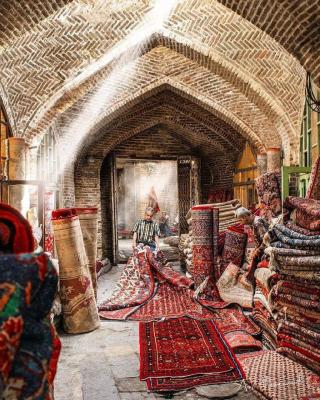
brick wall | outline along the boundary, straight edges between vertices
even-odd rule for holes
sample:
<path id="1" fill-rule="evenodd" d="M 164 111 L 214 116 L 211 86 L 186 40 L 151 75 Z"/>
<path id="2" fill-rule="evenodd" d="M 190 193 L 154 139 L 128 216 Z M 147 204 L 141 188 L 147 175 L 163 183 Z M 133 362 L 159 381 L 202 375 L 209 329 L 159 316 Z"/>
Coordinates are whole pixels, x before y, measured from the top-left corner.
<path id="1" fill-rule="evenodd" d="M 147 130 L 131 138 L 115 147 L 114 150 L 117 156 L 132 158 L 145 158 L 152 157 L 157 160 L 161 157 L 174 159 L 178 156 L 189 155 L 200 157 L 202 166 L 201 173 L 203 200 L 207 200 L 210 189 L 215 189 L 228 188 L 232 187 L 232 177 L 233 161 L 229 160 L 227 156 L 213 156 L 210 160 L 199 153 L 198 149 L 193 146 L 179 136 L 174 136 L 174 133 L 164 125 L 161 125 Z M 108 135 L 103 141 L 99 140 L 96 144 L 90 147 L 90 156 L 84 155 L 78 160 L 74 171 L 75 193 L 75 202 L 77 206 L 98 206 L 99 212 L 98 251 L 98 257 L 111 257 L 112 251 L 112 243 L 111 182 L 110 155 L 104 158 L 104 149 L 109 148 Z"/>

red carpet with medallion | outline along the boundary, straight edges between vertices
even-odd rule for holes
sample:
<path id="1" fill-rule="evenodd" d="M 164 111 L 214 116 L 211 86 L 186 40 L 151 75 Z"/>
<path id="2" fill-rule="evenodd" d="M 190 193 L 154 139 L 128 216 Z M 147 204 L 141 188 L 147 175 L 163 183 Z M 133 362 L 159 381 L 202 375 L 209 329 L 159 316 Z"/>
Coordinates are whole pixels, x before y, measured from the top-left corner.
<path id="1" fill-rule="evenodd" d="M 244 379 L 244 374 L 233 353 L 213 321 L 201 321 L 183 317 L 156 322 L 140 323 L 139 327 L 140 343 L 140 379 L 145 380 L 150 391 L 173 391 L 192 388 L 199 385 L 232 382 Z"/>

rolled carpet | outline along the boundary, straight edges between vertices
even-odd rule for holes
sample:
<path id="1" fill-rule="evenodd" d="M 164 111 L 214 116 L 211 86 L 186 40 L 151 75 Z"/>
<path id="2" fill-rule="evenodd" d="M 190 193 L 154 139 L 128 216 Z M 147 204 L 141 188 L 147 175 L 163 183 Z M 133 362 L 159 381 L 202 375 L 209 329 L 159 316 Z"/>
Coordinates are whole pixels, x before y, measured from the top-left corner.
<path id="1" fill-rule="evenodd" d="M 80 333 L 92 331 L 100 326 L 100 322 L 91 279 L 88 260 L 85 249 L 79 218 L 73 210 L 67 209 L 53 211 L 52 221 L 59 262 L 60 294 L 62 306 L 64 329 L 69 333 Z"/>

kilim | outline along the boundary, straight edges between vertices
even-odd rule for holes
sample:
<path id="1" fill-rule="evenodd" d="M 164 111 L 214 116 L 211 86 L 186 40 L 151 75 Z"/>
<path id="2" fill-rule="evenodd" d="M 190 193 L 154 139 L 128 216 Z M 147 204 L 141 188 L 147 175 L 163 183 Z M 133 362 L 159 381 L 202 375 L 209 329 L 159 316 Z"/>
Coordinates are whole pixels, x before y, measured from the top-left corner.
<path id="1" fill-rule="evenodd" d="M 53 399 L 52 386 L 56 371 L 61 344 L 48 315 L 51 309 L 58 285 L 58 277 L 54 267 L 45 255 L 21 254 L 19 255 L 0 255 L 0 380 L 1 384 L 0 395 L 2 399 L 33 399 L 37 400 L 48 399 Z"/>
<path id="2" fill-rule="evenodd" d="M 140 349 L 140 379 L 147 381 L 148 390 L 161 391 L 169 391 L 187 389 L 200 384 L 208 384 L 232 382 L 241 380 L 244 376 L 233 353 L 215 325 L 212 321 L 202 321 L 186 318 L 178 318 L 158 322 L 140 323 L 139 327 Z"/>
<path id="3" fill-rule="evenodd" d="M 249 384 L 259 393 L 267 399 L 272 400 L 303 400 L 320 398 L 320 383 L 319 376 L 313 373 L 303 366 L 281 355 L 274 351 L 264 351 L 266 352 L 253 353 L 251 357 L 250 355 L 239 356 L 240 362 L 246 374 L 246 378 Z"/>

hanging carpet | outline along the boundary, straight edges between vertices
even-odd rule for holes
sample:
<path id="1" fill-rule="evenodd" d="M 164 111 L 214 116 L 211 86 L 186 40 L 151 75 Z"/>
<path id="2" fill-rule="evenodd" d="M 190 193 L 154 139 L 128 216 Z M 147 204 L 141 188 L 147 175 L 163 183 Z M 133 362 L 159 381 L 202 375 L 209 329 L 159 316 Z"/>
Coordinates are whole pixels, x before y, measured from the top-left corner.
<path id="1" fill-rule="evenodd" d="M 140 380 L 146 380 L 148 389 L 152 391 L 172 391 L 186 389 L 205 384 L 214 384 L 238 381 L 245 377 L 234 355 L 228 346 L 223 336 L 212 321 L 202 321 L 186 318 L 178 318 L 158 322 L 140 323 L 139 327 L 140 347 Z"/>

